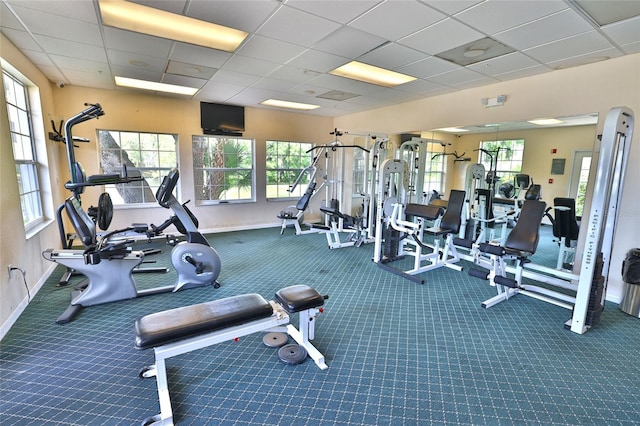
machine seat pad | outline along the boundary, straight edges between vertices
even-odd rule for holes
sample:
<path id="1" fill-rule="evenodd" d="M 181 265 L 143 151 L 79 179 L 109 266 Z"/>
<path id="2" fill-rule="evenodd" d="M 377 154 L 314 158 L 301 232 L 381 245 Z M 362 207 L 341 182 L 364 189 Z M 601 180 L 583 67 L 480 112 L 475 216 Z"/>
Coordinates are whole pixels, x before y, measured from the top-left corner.
<path id="1" fill-rule="evenodd" d="M 245 294 L 212 301 L 163 311 L 144 316 L 135 322 L 135 348 L 140 349 L 155 347 L 233 326 L 239 325 L 260 319 L 269 317 L 274 313 L 271 304 L 258 294 Z"/>
<path id="2" fill-rule="evenodd" d="M 433 220 L 437 219 L 444 214 L 444 208 L 438 206 L 432 205 L 426 205 L 420 204 L 410 203 L 406 205 L 405 214 L 409 216 L 415 216 L 423 218 L 429 220 Z"/>
<path id="3" fill-rule="evenodd" d="M 321 295 L 314 289 L 306 285 L 294 285 L 279 290 L 275 295 L 275 299 L 288 313 L 293 313 L 321 306 L 324 304 L 325 297 Z"/>

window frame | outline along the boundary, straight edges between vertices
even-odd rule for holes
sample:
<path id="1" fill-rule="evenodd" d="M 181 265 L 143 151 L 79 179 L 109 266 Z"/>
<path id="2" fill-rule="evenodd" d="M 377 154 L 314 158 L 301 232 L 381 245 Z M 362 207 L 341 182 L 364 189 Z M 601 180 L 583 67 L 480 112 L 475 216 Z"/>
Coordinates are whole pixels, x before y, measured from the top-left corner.
<path id="1" fill-rule="evenodd" d="M 491 172 L 491 167 L 487 167 L 488 159 L 485 153 L 482 149 L 489 150 L 485 148 L 485 144 L 500 144 L 503 148 L 506 143 L 521 143 L 522 149 L 515 150 L 512 145 L 509 147 L 511 154 L 507 154 L 508 151 L 504 150 L 501 147 L 496 164 L 496 170 L 494 171 L 501 180 L 494 185 L 494 196 L 498 195 L 500 184 L 509 183 L 514 184 L 513 178 L 517 174 L 522 172 L 522 168 L 524 157 L 524 153 L 526 145 L 526 141 L 523 137 L 516 139 L 499 139 L 481 140 L 479 144 L 480 152 L 479 150 L 478 162 L 482 164 L 485 168 L 487 173 Z M 498 168 L 501 161 L 503 162 L 509 162 L 511 165 L 511 169 Z M 513 160 L 513 152 L 520 152 L 518 160 Z M 515 163 L 519 163 L 519 170 L 514 170 L 513 165 Z M 504 175 L 513 177 L 508 181 L 503 179 Z M 504 158 L 508 155 L 512 156 L 512 159 Z"/>
<path id="2" fill-rule="evenodd" d="M 269 187 L 273 185 L 269 183 L 269 173 L 274 172 L 279 175 L 282 173 L 292 173 L 293 179 L 289 182 L 280 181 L 274 185 L 279 186 L 286 186 L 290 189 L 305 169 L 312 165 L 313 159 L 313 154 L 312 150 L 316 144 L 302 141 L 287 141 L 285 140 L 267 139 L 265 145 L 267 156 L 265 160 L 265 195 L 267 201 L 284 201 L 294 199 L 300 199 L 304 194 L 309 182 L 309 174 L 302 176 L 296 187 L 293 191 L 284 190 L 289 196 L 281 196 L 279 190 L 276 197 L 269 197 Z M 269 168 L 269 143 L 284 144 L 288 146 L 298 145 L 298 156 L 301 162 L 305 154 L 308 155 L 308 161 L 305 167 L 297 168 L 285 167 Z M 287 150 L 288 154 L 282 154 L 290 157 L 291 154 Z M 281 164 L 280 158 L 275 163 Z M 278 153 L 282 150 L 278 149 Z"/>
<path id="3" fill-rule="evenodd" d="M 192 141 L 193 165 L 193 175 L 194 181 L 193 185 L 194 195 L 196 205 L 242 204 L 245 203 L 255 203 L 257 199 L 256 192 L 256 143 L 255 139 L 238 136 L 212 135 L 192 135 Z M 250 186 L 249 191 L 250 195 L 248 198 L 226 199 L 209 199 L 199 198 L 199 194 L 197 172 L 224 172 L 225 178 L 228 172 L 234 172 L 238 173 L 245 172 L 250 172 Z M 197 143 L 202 143 L 206 141 L 209 145 L 214 140 L 224 143 L 236 143 L 240 142 L 247 143 L 250 149 L 251 164 L 251 168 L 235 167 L 212 167 L 204 165 L 201 166 L 196 163 L 199 153 L 195 152 Z M 203 183 L 202 190 L 206 187 Z M 238 191 L 243 189 L 239 186 Z M 228 190 L 224 189 L 221 194 Z"/>
<path id="4" fill-rule="evenodd" d="M 38 147 L 38 142 L 33 121 L 34 120 L 32 96 L 39 96 L 38 88 L 19 72 L 2 61 L 2 72 L 5 104 L 7 111 L 7 119 L 11 139 L 13 160 L 16 168 L 16 175 L 21 208 L 21 212 L 25 233 L 28 239 L 52 221 L 47 219 L 47 212 L 52 209 L 47 207 L 45 196 L 46 187 L 44 189 L 42 172 L 47 169 L 46 164 L 40 164 L 41 156 Z M 25 158 L 16 158 L 16 139 L 22 139 L 21 147 L 23 152 L 29 151 Z M 8 89 L 6 84 L 11 82 L 13 95 L 18 98 L 17 88 L 21 93 L 21 99 L 16 99 L 15 103 L 7 98 Z M 16 110 L 18 124 L 20 128 L 16 129 L 11 126 L 15 121 L 11 119 L 12 110 Z M 27 182 L 23 179 L 25 175 L 24 170 L 29 177 Z M 20 126 L 20 121 L 25 121 Z M 24 143 L 26 138 L 29 143 Z M 48 199 L 50 205 L 52 200 Z"/>
<path id="5" fill-rule="evenodd" d="M 429 140 L 425 152 L 425 160 L 427 162 L 423 179 L 423 191 L 425 195 L 425 200 L 430 200 L 431 195 L 433 188 L 428 186 L 433 182 L 439 182 L 439 187 L 436 189 L 439 195 L 447 197 L 443 193 L 445 188 L 447 164 L 447 156 L 443 155 L 444 153 L 443 147 L 440 141 Z M 429 175 L 437 175 L 439 179 L 428 179 Z M 433 164 L 437 159 L 437 170 L 433 171 Z M 435 154 L 441 154 L 434 158 L 433 158 Z"/>
<path id="6" fill-rule="evenodd" d="M 131 152 L 136 152 L 135 158 L 139 159 L 146 157 L 143 153 L 155 152 L 157 166 L 145 166 L 140 163 L 136 166 L 127 165 L 127 175 L 132 176 L 139 172 L 144 178 L 143 182 L 137 181 L 124 184 L 112 184 L 104 185 L 104 190 L 111 195 L 114 208 L 118 209 L 131 208 L 146 208 L 158 204 L 155 195 L 164 177 L 179 164 L 179 135 L 176 133 L 154 132 L 130 130 L 96 129 L 98 145 L 98 158 L 101 171 L 106 174 L 113 173 L 122 173 L 122 152 L 127 152 L 127 159 L 131 162 Z M 122 148 L 122 134 L 137 134 L 139 144 L 146 134 L 157 138 L 158 149 L 145 149 L 140 145 L 138 149 Z M 146 190 L 145 184 L 154 198 L 138 202 L 121 201 L 122 196 L 117 187 L 139 188 L 144 199 Z M 120 151 L 120 164 L 116 167 L 105 167 L 103 151 Z M 108 132 L 118 145 L 119 149 L 103 148 L 101 134 Z M 172 137 L 174 146 L 172 150 L 160 149 L 161 137 Z M 163 152 L 173 152 L 175 163 L 168 164 L 160 158 Z M 176 198 L 180 195 L 179 184 L 176 188 Z M 118 134 L 118 138 L 114 138 L 112 134 Z M 173 157 L 168 160 L 173 162 Z"/>

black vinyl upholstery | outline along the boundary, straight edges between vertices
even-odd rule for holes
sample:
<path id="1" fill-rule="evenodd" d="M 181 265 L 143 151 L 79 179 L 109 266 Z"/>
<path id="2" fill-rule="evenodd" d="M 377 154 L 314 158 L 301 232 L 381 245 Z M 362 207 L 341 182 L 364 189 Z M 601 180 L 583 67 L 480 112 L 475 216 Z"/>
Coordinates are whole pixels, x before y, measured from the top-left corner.
<path id="1" fill-rule="evenodd" d="M 135 348 L 140 349 L 154 347 L 195 336 L 269 317 L 273 314 L 273 309 L 270 303 L 258 294 L 244 294 L 199 304 L 182 307 L 147 315 L 137 320 L 135 324 Z"/>
<path id="2" fill-rule="evenodd" d="M 542 219 L 545 213 L 546 203 L 539 200 L 526 200 L 523 205 L 518 219 L 516 224 L 507 237 L 505 244 L 505 248 L 509 251 L 514 251 L 531 254 L 535 253 L 539 240 L 539 230 Z"/>
<path id="3" fill-rule="evenodd" d="M 65 210 L 76 232 L 78 239 L 87 247 L 94 245 L 96 242 L 96 228 L 95 224 L 89 215 L 82 207 L 79 200 L 74 197 L 70 197 L 65 202 Z"/>
<path id="4" fill-rule="evenodd" d="M 577 221 L 575 207 L 575 200 L 571 198 L 556 197 L 558 198 L 554 198 L 554 207 L 562 207 L 566 209 L 554 209 L 553 234 L 556 238 L 565 237 L 565 244 L 570 247 L 570 242 L 577 240 L 579 232 L 579 227 Z"/>

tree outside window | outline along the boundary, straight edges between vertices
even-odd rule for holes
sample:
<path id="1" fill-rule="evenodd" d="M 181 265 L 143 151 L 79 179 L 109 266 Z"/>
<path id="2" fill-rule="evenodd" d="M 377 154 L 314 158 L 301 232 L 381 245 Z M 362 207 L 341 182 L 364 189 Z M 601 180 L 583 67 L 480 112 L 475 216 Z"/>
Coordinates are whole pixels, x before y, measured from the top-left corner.
<path id="1" fill-rule="evenodd" d="M 194 168 L 194 182 L 195 196 L 197 201 L 231 202 L 236 201 L 255 201 L 254 183 L 255 179 L 254 162 L 254 141 L 250 139 L 232 138 L 221 136 L 193 136 L 192 145 Z"/>

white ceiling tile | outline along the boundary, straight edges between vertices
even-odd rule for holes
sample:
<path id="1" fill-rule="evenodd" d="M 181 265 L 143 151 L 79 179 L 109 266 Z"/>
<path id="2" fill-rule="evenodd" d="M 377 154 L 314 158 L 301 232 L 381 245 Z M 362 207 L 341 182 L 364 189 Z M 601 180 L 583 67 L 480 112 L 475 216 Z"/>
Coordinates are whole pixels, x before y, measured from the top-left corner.
<path id="1" fill-rule="evenodd" d="M 258 35 L 254 35 L 242 45 L 242 46 L 236 53 L 241 55 L 273 62 L 286 63 L 306 50 L 306 48 L 293 44 Z"/>
<path id="2" fill-rule="evenodd" d="M 17 30 L 24 31 L 25 29 L 21 22 L 18 20 L 9 8 L 4 2 L 0 2 L 0 25 L 3 29 L 7 28 Z"/>
<path id="3" fill-rule="evenodd" d="M 264 25 L 257 30 L 258 34 L 284 41 L 293 42 L 302 46 L 310 47 L 334 31 L 340 28 L 340 24 L 285 6 L 277 10 L 277 11 Z"/>
<path id="4" fill-rule="evenodd" d="M 489 77 L 484 77 L 479 79 L 466 81 L 462 81 L 458 83 L 453 83 L 449 85 L 458 89 L 463 90 L 493 84 L 499 82 L 499 80 Z"/>
<path id="5" fill-rule="evenodd" d="M 480 3 L 485 0 L 457 0 L 453 1 L 449 0 L 420 0 L 424 3 L 448 15 L 453 15 L 461 11 Z"/>
<path id="6" fill-rule="evenodd" d="M 52 17 L 48 13 L 17 6 L 12 6 L 20 18 L 33 34 L 45 35 L 62 39 L 77 41 L 102 47 L 103 43 L 100 28 L 97 24 L 80 21 L 61 16 L 55 16 L 55 25 L 52 25 Z"/>
<path id="7" fill-rule="evenodd" d="M 37 50 L 23 50 L 23 52 L 33 63 L 39 67 L 44 66 L 52 67 L 56 67 L 56 66 L 47 54 L 41 51 Z"/>
<path id="8" fill-rule="evenodd" d="M 115 84 L 111 75 L 107 73 L 97 74 L 94 72 L 78 70 L 65 70 L 64 74 L 68 79 L 70 83 L 74 85 L 107 89 L 111 89 L 115 88 Z"/>
<path id="9" fill-rule="evenodd" d="M 567 4 L 560 0 L 488 0 L 455 15 L 456 18 L 477 29 L 488 35 L 492 35 L 542 17 L 568 8 Z"/>
<path id="10" fill-rule="evenodd" d="M 107 55 L 112 65 L 126 67 L 137 68 L 151 72 L 164 72 L 167 65 L 167 59 L 152 56 L 142 55 L 135 53 L 119 51 L 112 49 L 108 49 Z"/>
<path id="11" fill-rule="evenodd" d="M 613 46 L 604 37 L 595 31 L 586 33 L 560 40 L 540 46 L 525 50 L 524 53 L 544 63 L 547 63 L 561 60 L 565 58 L 570 58 L 584 54 L 609 48 Z"/>
<path id="12" fill-rule="evenodd" d="M 514 71 L 507 72 L 503 74 L 493 75 L 493 77 L 501 81 L 504 81 L 521 78 L 544 73 L 552 71 L 550 67 L 543 65 L 537 65 L 529 68 L 525 68 Z"/>
<path id="13" fill-rule="evenodd" d="M 72 19 L 97 24 L 98 22 L 95 10 L 94 2 L 88 1 L 66 0 L 45 1 L 39 0 L 8 0 L 7 3 L 13 6 L 18 6 L 49 14 L 53 14 Z"/>
<path id="14" fill-rule="evenodd" d="M 123 51 L 135 52 L 150 56 L 155 56 L 165 58 L 168 56 L 174 41 L 161 38 L 109 27 L 104 28 L 105 47 Z"/>
<path id="15" fill-rule="evenodd" d="M 451 18 L 446 19 L 424 29 L 398 41 L 398 43 L 432 55 L 440 53 L 461 45 L 483 38 L 483 34 Z M 447 37 L 443 37 L 442 34 L 447 34 Z"/>
<path id="16" fill-rule="evenodd" d="M 454 86 L 469 82 L 474 81 L 480 80 L 486 78 L 485 76 L 472 70 L 464 68 L 458 68 L 458 69 L 448 72 L 431 77 L 428 79 L 432 82 L 447 86 Z"/>
<path id="17" fill-rule="evenodd" d="M 540 64 L 524 54 L 517 52 L 516 52 L 485 61 L 468 66 L 467 68 L 488 76 L 494 76 L 527 68 L 531 68 Z"/>
<path id="18" fill-rule="evenodd" d="M 107 57 L 104 48 L 96 46 L 84 44 L 76 41 L 64 40 L 46 36 L 36 35 L 34 37 L 40 46 L 46 51 L 51 54 L 80 58 L 92 61 L 101 62 L 107 62 Z"/>
<path id="19" fill-rule="evenodd" d="M 567 68 L 584 65 L 622 56 L 623 54 L 616 48 L 611 47 L 611 48 L 595 51 L 591 51 L 587 53 L 568 58 L 548 62 L 547 65 L 552 68 L 557 69 Z"/>
<path id="20" fill-rule="evenodd" d="M 368 64 L 394 70 L 399 67 L 424 59 L 427 55 L 414 49 L 395 43 L 390 43 L 382 47 L 366 54 L 360 57 L 359 60 Z"/>
<path id="21" fill-rule="evenodd" d="M 313 45 L 313 49 L 349 58 L 354 59 L 368 52 L 386 42 L 386 40 L 371 34 L 353 28 L 343 27 L 329 35 L 317 43 Z"/>
<path id="22" fill-rule="evenodd" d="M 228 1 L 230 0 L 213 1 L 210 0 L 206 1 L 190 1 L 186 16 L 249 32 L 255 32 L 259 27 L 281 4 L 275 1 L 238 0 Z M 154 3 L 159 3 L 155 0 Z"/>
<path id="23" fill-rule="evenodd" d="M 544 44 L 557 40 L 593 30 L 593 26 L 588 23 L 574 11 L 570 9 L 569 9 L 550 15 L 497 34 L 493 35 L 493 38 L 519 50 L 525 49 Z"/>
<path id="24" fill-rule="evenodd" d="M 17 30 L 6 28 L 2 28 L 2 33 L 17 47 L 22 50 L 42 51 L 41 46 L 37 44 L 36 40 L 26 31 Z"/>
<path id="25" fill-rule="evenodd" d="M 287 65 L 320 72 L 327 72 L 338 67 L 343 65 L 349 61 L 349 58 L 339 56 L 311 49 L 310 49 L 288 62 Z"/>
<path id="26" fill-rule="evenodd" d="M 640 42 L 640 16 L 602 27 L 602 31 L 608 36 L 617 44 L 622 45 L 631 43 Z"/>
<path id="27" fill-rule="evenodd" d="M 42 71 L 49 80 L 54 81 L 62 81 L 66 83 L 69 83 L 66 77 L 62 74 L 58 68 L 54 66 L 38 64 L 38 68 Z M 32 58 L 27 55 L 30 59 Z"/>
<path id="28" fill-rule="evenodd" d="M 267 76 L 270 78 L 274 78 L 276 79 L 290 81 L 297 84 L 304 83 L 309 81 L 317 77 L 320 73 L 306 69 L 292 66 L 284 65 Z"/>
<path id="29" fill-rule="evenodd" d="M 208 81 L 208 80 L 178 75 L 165 73 L 161 81 L 162 83 L 182 86 L 201 89 L 199 88 L 203 87 Z"/>
<path id="30" fill-rule="evenodd" d="M 231 53 L 183 43 L 176 43 L 168 59 L 182 62 L 206 66 L 213 68 L 219 68 L 232 57 Z"/>
<path id="31" fill-rule="evenodd" d="M 112 67 L 113 75 L 118 76 L 136 79 L 145 80 L 156 82 L 160 82 L 163 76 L 163 70 L 154 70 L 136 67 L 127 66 L 113 65 Z"/>
<path id="32" fill-rule="evenodd" d="M 266 76 L 270 74 L 281 66 L 279 64 L 258 59 L 251 58 L 235 55 L 225 63 L 224 69 L 230 71 L 241 72 L 258 76 Z"/>
<path id="33" fill-rule="evenodd" d="M 258 76 L 246 73 L 240 72 L 234 72 L 226 70 L 218 70 L 214 75 L 211 81 L 218 83 L 226 84 L 230 85 L 248 87 L 252 86 L 261 80 L 263 78 Z"/>
<path id="34" fill-rule="evenodd" d="M 442 89 L 443 85 L 432 81 L 426 80 L 416 80 L 396 87 L 396 90 L 404 92 L 420 93 L 424 93 L 431 92 L 438 89 Z"/>
<path id="35" fill-rule="evenodd" d="M 272 78 L 262 78 L 255 84 L 251 86 L 253 87 L 263 89 L 281 91 L 285 91 L 289 90 L 297 84 L 289 81 Z"/>
<path id="36" fill-rule="evenodd" d="M 59 67 L 64 70 L 73 70 L 89 72 L 104 73 L 109 73 L 109 65 L 105 62 L 99 62 L 91 61 L 79 58 L 73 58 L 57 55 L 49 55 L 52 61 Z"/>
<path id="37" fill-rule="evenodd" d="M 379 5 L 355 20 L 348 25 L 373 34 L 376 34 L 389 40 L 394 41 L 413 33 L 421 29 L 445 18 L 445 15 L 423 4 L 417 2 L 401 1 L 388 1 Z"/>
<path id="38" fill-rule="evenodd" d="M 343 91 L 361 95 L 370 93 L 380 88 L 379 86 L 350 79 L 327 74 L 323 74 L 312 80 L 311 80 L 310 84 L 316 85 L 330 89 Z"/>
<path id="39" fill-rule="evenodd" d="M 626 54 L 629 54 L 640 53 L 640 42 L 636 42 L 632 43 L 626 44 L 620 46 Z"/>
<path id="40" fill-rule="evenodd" d="M 195 98 L 206 101 L 221 102 L 227 101 L 239 93 L 245 90 L 245 86 L 242 86 L 220 83 L 210 80 L 195 96 Z M 241 102 L 237 104 L 241 104 Z"/>
<path id="41" fill-rule="evenodd" d="M 315 15 L 320 16 L 344 24 L 348 23 L 377 4 L 382 0 L 340 0 L 338 7 L 335 0 L 289 0 L 285 3 L 291 7 L 305 11 Z"/>
<path id="42" fill-rule="evenodd" d="M 428 78 L 440 74 L 461 68 L 460 66 L 436 57 L 432 56 L 425 59 L 400 68 L 396 71 L 420 78 Z"/>

